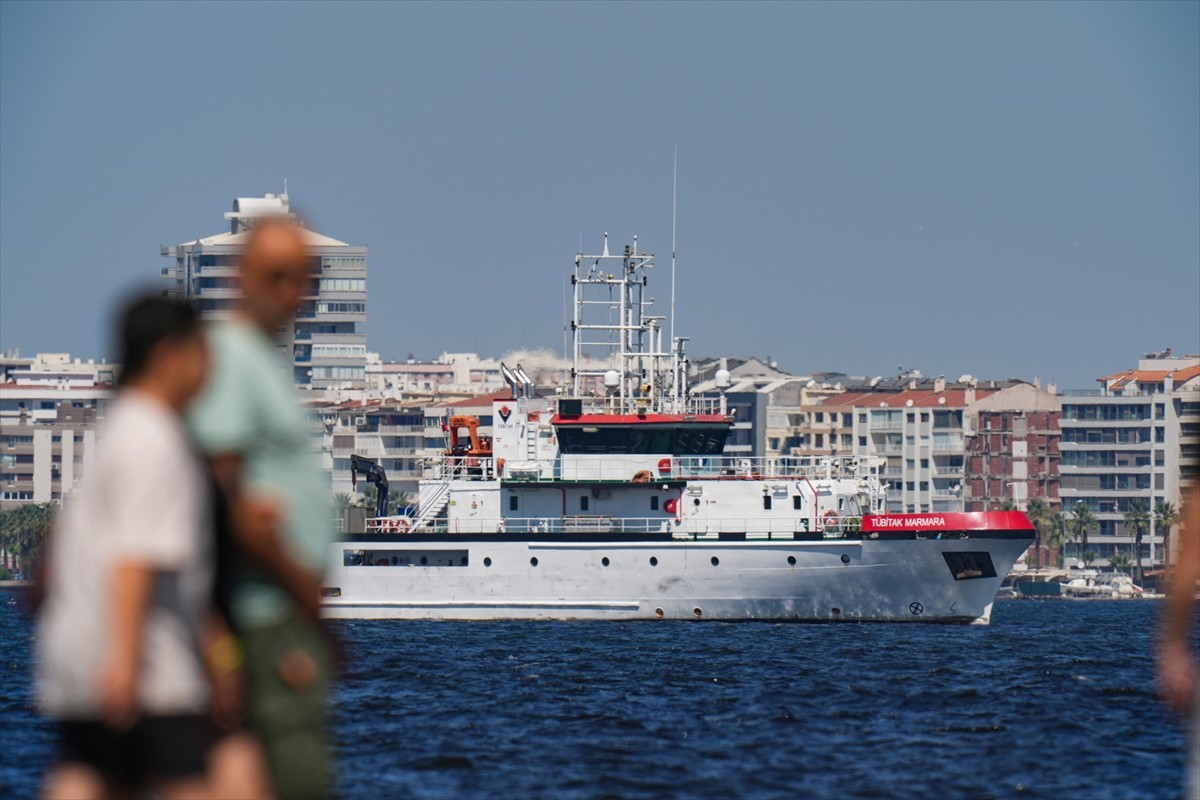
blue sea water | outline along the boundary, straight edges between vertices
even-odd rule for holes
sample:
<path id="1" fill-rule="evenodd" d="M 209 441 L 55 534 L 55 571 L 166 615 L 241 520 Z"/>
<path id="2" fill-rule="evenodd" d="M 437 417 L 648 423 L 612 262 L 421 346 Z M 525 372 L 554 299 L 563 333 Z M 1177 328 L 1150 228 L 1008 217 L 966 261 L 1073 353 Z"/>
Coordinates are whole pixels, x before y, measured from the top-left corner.
<path id="1" fill-rule="evenodd" d="M 384 798 L 907 798 L 1179 798 L 1185 735 L 1154 697 L 1152 646 L 1160 605 L 1150 601 L 1107 602 L 998 602 L 991 627 L 863 624 L 343 622 L 336 627 L 350 657 L 332 703 L 341 796 L 349 800 Z M 33 628 L 13 593 L 0 593 L 0 787 L 13 797 L 32 797 L 53 748 L 51 728 L 31 707 L 28 674 Z"/>

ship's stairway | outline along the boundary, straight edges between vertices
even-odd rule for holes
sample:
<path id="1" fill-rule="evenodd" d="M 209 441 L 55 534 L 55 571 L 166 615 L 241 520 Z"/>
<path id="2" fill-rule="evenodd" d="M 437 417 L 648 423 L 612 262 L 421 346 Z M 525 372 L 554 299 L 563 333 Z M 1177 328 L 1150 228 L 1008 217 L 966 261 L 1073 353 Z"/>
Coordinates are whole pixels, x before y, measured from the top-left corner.
<path id="1" fill-rule="evenodd" d="M 450 497 L 450 484 L 448 480 L 422 485 L 420 490 L 417 514 L 413 521 L 412 529 L 416 530 L 429 525 L 447 507 Z"/>

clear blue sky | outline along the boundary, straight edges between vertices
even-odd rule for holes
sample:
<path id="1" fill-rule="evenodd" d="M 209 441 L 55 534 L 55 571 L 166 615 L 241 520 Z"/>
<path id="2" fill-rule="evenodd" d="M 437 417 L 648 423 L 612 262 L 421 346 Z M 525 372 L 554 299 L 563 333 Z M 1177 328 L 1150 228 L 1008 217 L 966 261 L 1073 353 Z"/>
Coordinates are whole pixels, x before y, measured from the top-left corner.
<path id="1" fill-rule="evenodd" d="M 634 234 L 660 257 L 656 296 L 668 299 L 672 146 L 679 144 L 679 330 L 692 336 L 693 354 L 768 354 L 789 370 L 890 374 L 901 364 L 930 374 L 1056 378 L 1062 386 L 1089 386 L 1095 376 L 1131 366 L 1143 350 L 1200 351 L 1200 3 L 1157 3 L 427 4 L 0 3 L 0 347 L 103 356 L 111 304 L 125 289 L 157 280 L 160 246 L 222 231 L 232 197 L 278 191 L 287 176 L 293 199 L 326 234 L 369 247 L 369 347 L 391 358 L 478 349 L 488 355 L 519 346 L 562 347 L 562 280 L 580 240 L 593 252 L 607 229 L 618 246 Z"/>

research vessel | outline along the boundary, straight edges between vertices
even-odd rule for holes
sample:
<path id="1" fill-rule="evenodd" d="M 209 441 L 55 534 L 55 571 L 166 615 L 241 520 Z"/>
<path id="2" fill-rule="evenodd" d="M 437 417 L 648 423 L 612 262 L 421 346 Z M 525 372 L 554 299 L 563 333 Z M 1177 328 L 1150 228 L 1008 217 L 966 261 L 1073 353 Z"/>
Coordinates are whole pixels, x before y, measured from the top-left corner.
<path id="1" fill-rule="evenodd" d="M 638 250 L 637 241 L 612 254 L 606 236 L 600 255 L 576 255 L 571 280 L 574 313 L 570 324 L 573 368 L 566 386 L 551 396 L 540 396 L 521 365 L 501 366 L 510 390 L 493 404 L 490 436 L 477 416 L 444 419 L 445 451 L 425 462 L 417 506 L 410 514 L 370 519 L 366 533 L 342 537 L 333 550 L 322 590 L 323 613 L 332 618 L 885 621 L 987 623 L 1002 579 L 1034 538 L 1033 526 L 1022 512 L 887 514 L 882 459 L 865 456 L 742 458 L 723 454 L 734 418 L 726 403 L 729 373 L 717 372 L 715 393 L 699 396 L 689 391 L 686 343 L 653 309 L 648 287 L 654 257 Z"/>

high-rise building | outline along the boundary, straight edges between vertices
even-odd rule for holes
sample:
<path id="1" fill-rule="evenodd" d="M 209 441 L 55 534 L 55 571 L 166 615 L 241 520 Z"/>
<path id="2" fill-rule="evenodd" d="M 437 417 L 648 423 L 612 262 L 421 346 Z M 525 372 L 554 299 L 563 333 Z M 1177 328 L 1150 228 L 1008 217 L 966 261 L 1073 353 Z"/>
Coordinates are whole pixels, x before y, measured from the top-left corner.
<path id="1" fill-rule="evenodd" d="M 312 284 L 293 325 L 280 331 L 280 344 L 292 364 L 296 384 L 306 388 L 363 388 L 365 384 L 366 336 L 363 329 L 366 319 L 366 299 L 367 247 L 349 245 L 306 228 L 303 234 L 311 261 Z M 206 318 L 219 318 L 230 314 L 240 295 L 236 280 L 237 265 L 246 243 L 249 230 L 264 219 L 296 218 L 286 193 L 255 198 L 235 198 L 232 210 L 224 215 L 230 224 L 230 231 L 164 248 L 160 252 L 173 263 L 161 269 L 161 277 L 172 282 L 166 294 L 191 300 Z"/>
<path id="2" fill-rule="evenodd" d="M 114 367 L 110 364 L 72 359 L 66 354 L 39 354 L 35 359 L 5 358 L 0 364 L 0 510 L 8 510 L 21 504 L 59 502 L 74 488 L 94 454 L 96 423 L 104 414 L 112 393 Z"/>
<path id="3" fill-rule="evenodd" d="M 1169 351 L 1143 356 L 1136 369 L 1099 378 L 1100 389 L 1066 392 L 1062 399 L 1061 434 L 1061 499 L 1066 512 L 1081 502 L 1096 514 L 1098 529 L 1091 534 L 1089 544 L 1101 559 L 1115 551 L 1132 552 L 1134 536 L 1123 520 L 1132 500 L 1139 497 L 1150 510 L 1161 500 L 1179 507 L 1183 487 L 1197 477 L 1200 460 L 1200 356 L 1174 357 Z M 1163 532 L 1152 526 L 1143 538 L 1142 555 L 1147 564 L 1162 563 Z"/>
<path id="4" fill-rule="evenodd" d="M 966 512 L 996 510 L 1007 502 L 1026 510 L 1028 500 L 1039 499 L 1054 510 L 1058 510 L 1059 497 L 1060 435 L 1059 424 L 1061 401 L 1053 384 L 1044 392 L 1035 378 L 1034 384 L 1014 384 L 978 401 L 966 416 L 966 471 L 963 492 Z"/>

